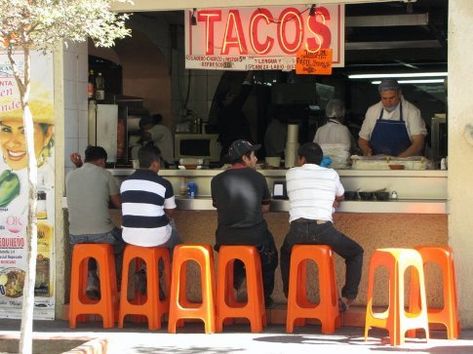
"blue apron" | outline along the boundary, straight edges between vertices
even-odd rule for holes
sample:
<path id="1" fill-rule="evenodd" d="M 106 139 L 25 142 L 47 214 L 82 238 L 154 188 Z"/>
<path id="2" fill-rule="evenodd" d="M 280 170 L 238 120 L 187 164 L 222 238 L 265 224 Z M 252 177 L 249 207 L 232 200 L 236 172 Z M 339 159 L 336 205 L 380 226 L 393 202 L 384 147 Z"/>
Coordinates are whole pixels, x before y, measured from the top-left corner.
<path id="1" fill-rule="evenodd" d="M 382 119 L 384 110 L 384 108 L 381 109 L 381 113 L 376 123 L 372 133 L 370 143 L 373 155 L 384 154 L 386 155 L 397 156 L 404 151 L 412 144 L 408 134 L 406 125 L 403 119 L 402 101 L 400 104 L 400 120 L 386 120 Z"/>

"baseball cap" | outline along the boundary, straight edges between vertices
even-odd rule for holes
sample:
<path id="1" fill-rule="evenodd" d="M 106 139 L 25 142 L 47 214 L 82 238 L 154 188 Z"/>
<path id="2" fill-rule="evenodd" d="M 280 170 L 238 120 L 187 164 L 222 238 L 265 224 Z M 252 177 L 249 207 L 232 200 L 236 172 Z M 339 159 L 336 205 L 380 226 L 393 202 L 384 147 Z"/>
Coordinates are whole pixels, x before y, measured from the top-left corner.
<path id="1" fill-rule="evenodd" d="M 230 161 L 235 161 L 245 154 L 251 151 L 255 151 L 260 149 L 262 145 L 258 144 L 252 144 L 248 141 L 247 140 L 239 139 L 240 140 L 235 140 L 231 145 L 228 151 L 228 157 Z"/>
<path id="2" fill-rule="evenodd" d="M 400 89 L 400 86 L 398 82 L 394 79 L 385 79 L 383 80 L 382 80 L 378 87 L 378 90 L 380 93 L 384 91 L 396 91 Z"/>

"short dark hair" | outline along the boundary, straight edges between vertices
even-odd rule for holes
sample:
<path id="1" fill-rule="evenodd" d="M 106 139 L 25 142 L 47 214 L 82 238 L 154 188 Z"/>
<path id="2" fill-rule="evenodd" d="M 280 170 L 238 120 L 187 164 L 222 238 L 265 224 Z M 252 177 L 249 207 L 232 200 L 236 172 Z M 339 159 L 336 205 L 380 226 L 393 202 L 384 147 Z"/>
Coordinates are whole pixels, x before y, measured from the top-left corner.
<path id="1" fill-rule="evenodd" d="M 88 145 L 85 151 L 85 162 L 90 162 L 97 161 L 101 159 L 107 160 L 107 153 L 103 147 L 99 146 L 96 146 Z"/>
<path id="2" fill-rule="evenodd" d="M 153 120 L 154 125 L 155 124 L 160 124 L 162 122 L 163 118 L 161 114 L 157 113 L 158 114 L 154 114 L 151 116 Z"/>
<path id="3" fill-rule="evenodd" d="M 161 152 L 159 148 L 151 144 L 148 144 L 141 148 L 138 152 L 138 156 L 140 167 L 141 168 L 149 168 L 154 161 L 160 162 L 161 154 Z"/>
<path id="4" fill-rule="evenodd" d="M 239 163 L 243 163 L 243 157 L 245 156 L 249 159 L 253 150 L 248 152 L 247 152 L 242 155 L 238 158 L 234 159 L 230 159 L 229 157 L 229 162 L 232 164 Z"/>
<path id="5" fill-rule="evenodd" d="M 298 152 L 299 157 L 304 157 L 306 161 L 306 163 L 310 163 L 320 165 L 321 162 L 323 157 L 323 152 L 321 148 L 317 143 L 309 142 L 310 143 L 306 143 L 299 147 Z"/>

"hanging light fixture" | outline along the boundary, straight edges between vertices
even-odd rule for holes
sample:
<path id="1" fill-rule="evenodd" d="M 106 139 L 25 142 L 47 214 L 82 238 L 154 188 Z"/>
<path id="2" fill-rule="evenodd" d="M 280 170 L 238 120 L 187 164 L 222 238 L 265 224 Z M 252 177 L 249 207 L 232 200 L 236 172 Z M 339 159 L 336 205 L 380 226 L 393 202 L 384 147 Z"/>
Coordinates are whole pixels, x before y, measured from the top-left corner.
<path id="1" fill-rule="evenodd" d="M 193 8 L 191 16 L 191 24 L 192 26 L 196 26 L 197 25 L 197 21 L 195 13 L 196 13 L 196 8 Z"/>

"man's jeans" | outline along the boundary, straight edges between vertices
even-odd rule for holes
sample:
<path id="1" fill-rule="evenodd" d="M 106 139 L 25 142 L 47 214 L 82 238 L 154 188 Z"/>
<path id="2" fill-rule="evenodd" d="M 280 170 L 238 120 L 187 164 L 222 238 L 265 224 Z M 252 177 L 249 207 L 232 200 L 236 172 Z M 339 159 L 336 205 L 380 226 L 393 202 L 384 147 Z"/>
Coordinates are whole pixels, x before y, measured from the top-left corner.
<path id="1" fill-rule="evenodd" d="M 111 244 L 114 248 L 115 260 L 117 279 L 118 283 L 121 278 L 121 269 L 123 253 L 124 246 L 125 244 L 122 238 L 122 230 L 118 228 L 113 228 L 110 232 L 98 234 L 94 234 L 72 235 L 69 236 L 71 245 L 86 243 Z M 94 259 L 89 259 L 89 271 L 96 271 L 97 265 Z"/>
<path id="2" fill-rule="evenodd" d="M 266 302 L 268 302 L 274 289 L 274 285 L 275 271 L 278 265 L 278 252 L 274 242 L 274 239 L 271 233 L 267 229 L 265 240 L 260 244 L 254 246 L 256 247 L 261 259 L 262 275 L 264 294 Z M 234 288 L 238 289 L 244 281 L 246 272 L 244 265 L 240 260 L 235 260 L 234 265 Z M 219 247 L 217 246 L 214 248 L 218 251 Z"/>
<path id="3" fill-rule="evenodd" d="M 287 298 L 288 295 L 290 259 L 292 247 L 297 244 L 320 245 L 325 245 L 330 246 L 332 250 L 345 259 L 346 267 L 346 273 L 345 284 L 342 290 L 342 296 L 348 299 L 352 299 L 356 298 L 361 277 L 363 258 L 363 250 L 361 246 L 334 228 L 333 224 L 330 221 L 319 225 L 315 220 L 311 221 L 307 220 L 302 222 L 295 221 L 291 222 L 289 231 L 281 248 L 281 272 L 284 292 Z"/>

